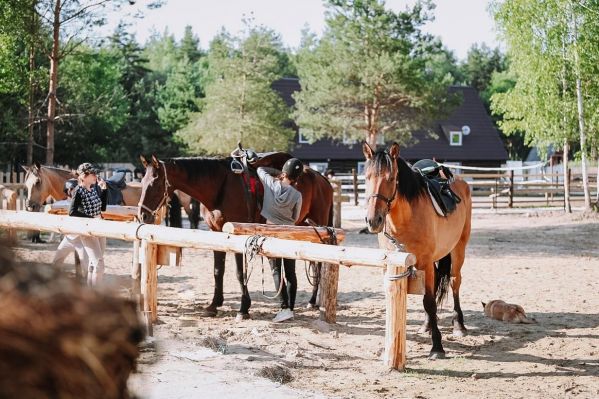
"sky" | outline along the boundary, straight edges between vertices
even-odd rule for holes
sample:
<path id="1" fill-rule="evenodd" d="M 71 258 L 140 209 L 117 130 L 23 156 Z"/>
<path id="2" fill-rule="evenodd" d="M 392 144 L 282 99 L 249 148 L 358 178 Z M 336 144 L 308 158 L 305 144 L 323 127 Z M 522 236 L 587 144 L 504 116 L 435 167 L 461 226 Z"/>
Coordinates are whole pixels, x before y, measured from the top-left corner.
<path id="1" fill-rule="evenodd" d="M 302 31 L 307 25 L 312 32 L 320 35 L 325 28 L 324 13 L 325 9 L 321 0 L 166 0 L 166 4 L 158 9 L 144 11 L 145 17 L 136 21 L 132 29 L 140 43 L 144 43 L 153 32 L 162 32 L 166 29 L 180 40 L 186 25 L 191 25 L 194 33 L 200 40 L 200 46 L 206 48 L 213 37 L 224 27 L 231 33 L 236 34 L 241 32 L 243 26 L 241 21 L 244 16 L 252 15 L 256 24 L 267 26 L 280 34 L 285 45 L 292 49 L 299 47 Z M 433 0 L 436 4 L 435 21 L 425 27 L 426 31 L 442 38 L 443 43 L 460 59 L 464 59 L 469 48 L 475 43 L 486 43 L 490 48 L 499 45 L 494 28 L 494 22 L 487 10 L 488 0 Z M 407 4 L 413 4 L 413 0 L 387 0 L 385 5 L 396 11 L 404 9 Z"/>

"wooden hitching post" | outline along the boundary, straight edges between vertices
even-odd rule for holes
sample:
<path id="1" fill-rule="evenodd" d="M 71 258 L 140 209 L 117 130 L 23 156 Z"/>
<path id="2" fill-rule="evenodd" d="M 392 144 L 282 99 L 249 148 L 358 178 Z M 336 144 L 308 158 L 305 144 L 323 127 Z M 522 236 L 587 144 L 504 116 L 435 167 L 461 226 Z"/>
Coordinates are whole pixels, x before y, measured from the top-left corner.
<path id="1" fill-rule="evenodd" d="M 157 245 L 150 243 L 146 240 L 143 240 L 141 245 L 144 256 L 141 265 L 141 293 L 143 300 L 143 313 L 145 321 L 148 327 L 148 331 L 151 336 L 152 330 L 152 322 L 157 321 Z"/>
<path id="2" fill-rule="evenodd" d="M 402 371 L 404 370 L 406 361 L 406 326 L 407 304 L 407 284 L 408 278 L 403 278 L 393 281 L 389 281 L 389 276 L 397 275 L 406 271 L 406 266 L 389 265 L 385 274 L 384 280 L 386 303 L 386 316 L 385 345 L 384 362 L 388 367 Z"/>
<path id="3" fill-rule="evenodd" d="M 339 273 L 339 265 L 330 263 L 323 263 L 322 268 L 320 282 L 321 300 L 320 313 L 319 317 L 320 319 L 332 324 L 336 323 L 336 313 L 337 297 Z"/>

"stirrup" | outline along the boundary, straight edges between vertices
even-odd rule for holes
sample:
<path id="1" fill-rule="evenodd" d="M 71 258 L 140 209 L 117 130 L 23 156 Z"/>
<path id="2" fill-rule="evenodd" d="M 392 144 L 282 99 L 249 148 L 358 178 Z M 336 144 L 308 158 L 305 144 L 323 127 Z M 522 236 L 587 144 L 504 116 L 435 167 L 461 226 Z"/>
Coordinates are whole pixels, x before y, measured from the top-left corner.
<path id="1" fill-rule="evenodd" d="M 236 174 L 242 174 L 244 171 L 244 166 L 239 160 L 235 159 L 233 159 L 231 163 L 231 171 Z"/>

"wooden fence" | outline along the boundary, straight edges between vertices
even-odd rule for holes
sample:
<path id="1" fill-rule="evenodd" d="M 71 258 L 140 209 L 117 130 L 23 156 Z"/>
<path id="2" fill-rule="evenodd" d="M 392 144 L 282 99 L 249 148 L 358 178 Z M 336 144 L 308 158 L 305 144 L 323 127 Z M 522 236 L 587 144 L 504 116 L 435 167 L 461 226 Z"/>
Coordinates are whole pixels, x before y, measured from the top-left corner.
<path id="1" fill-rule="evenodd" d="M 143 260 L 141 264 L 141 291 L 143 299 L 143 309 L 151 326 L 151 320 L 156 318 L 158 270 L 160 247 L 165 246 L 181 247 L 241 253 L 245 251 L 246 243 L 251 236 L 175 228 L 129 222 L 118 222 L 99 219 L 76 218 L 48 214 L 0 210 L 0 227 L 11 229 L 32 229 L 62 233 L 113 238 L 140 243 Z M 405 366 L 406 297 L 408 289 L 408 279 L 404 278 L 392 281 L 389 277 L 403 273 L 417 261 L 412 254 L 389 250 L 317 244 L 309 242 L 286 240 L 268 237 L 264 240 L 260 247 L 259 255 L 288 258 L 319 262 L 325 262 L 333 272 L 340 266 L 369 266 L 385 269 L 386 316 L 385 365 L 402 370 Z M 327 276 L 338 276 L 338 273 L 328 273 L 323 273 L 321 289 L 334 288 L 334 296 L 325 307 L 330 308 L 336 306 L 337 280 L 327 280 Z M 331 297 L 323 292 L 321 298 Z"/>
<path id="2" fill-rule="evenodd" d="M 472 190 L 474 208 L 503 208 L 553 206 L 564 206 L 564 192 L 563 175 L 558 173 L 531 174 L 515 177 L 513 170 L 505 173 L 466 173 L 456 175 L 467 181 Z M 353 173 L 349 174 L 337 174 L 334 179 L 340 188 L 340 198 L 345 202 L 349 202 L 355 205 L 364 204 L 366 184 L 364 176 Z M 581 203 L 584 199 L 582 175 L 569 172 L 570 186 L 570 198 L 573 203 Z M 597 175 L 589 172 L 589 185 L 592 197 L 597 195 Z"/>

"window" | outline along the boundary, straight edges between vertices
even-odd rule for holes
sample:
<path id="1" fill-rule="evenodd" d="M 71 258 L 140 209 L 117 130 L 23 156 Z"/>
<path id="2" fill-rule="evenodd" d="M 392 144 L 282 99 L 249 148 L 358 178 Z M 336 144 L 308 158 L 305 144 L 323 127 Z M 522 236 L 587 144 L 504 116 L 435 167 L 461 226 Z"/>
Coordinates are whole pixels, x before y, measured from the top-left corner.
<path id="1" fill-rule="evenodd" d="M 304 136 L 303 132 L 304 131 L 300 128 L 298 132 L 298 143 L 307 144 L 311 142 Z"/>
<path id="2" fill-rule="evenodd" d="M 357 175 L 362 175 L 364 174 L 365 164 L 367 162 L 363 161 L 362 161 L 357 163 Z"/>
<path id="3" fill-rule="evenodd" d="M 310 168 L 324 175 L 326 171 L 328 168 L 328 163 L 326 162 L 310 162 L 309 165 Z"/>
<path id="4" fill-rule="evenodd" d="M 462 146 L 462 132 L 460 131 L 451 131 L 449 132 L 450 144 L 452 146 Z"/>

